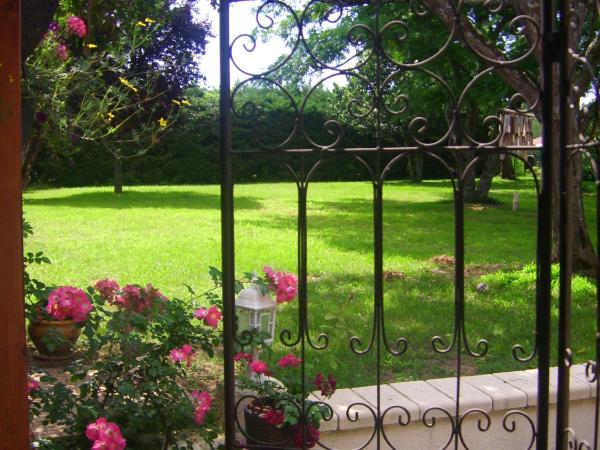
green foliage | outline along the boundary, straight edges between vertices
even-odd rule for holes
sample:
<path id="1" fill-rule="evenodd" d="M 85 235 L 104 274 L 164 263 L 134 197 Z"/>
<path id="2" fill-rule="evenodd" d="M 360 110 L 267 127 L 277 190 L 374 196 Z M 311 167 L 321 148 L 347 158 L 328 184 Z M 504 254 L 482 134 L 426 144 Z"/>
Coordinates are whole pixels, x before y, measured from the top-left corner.
<path id="1" fill-rule="evenodd" d="M 50 259 L 44 255 L 42 251 L 33 252 L 28 250 L 24 255 L 23 259 L 24 265 L 23 277 L 24 281 L 24 292 L 26 317 L 30 320 L 34 319 L 40 314 L 38 310 L 38 302 L 47 297 L 49 290 L 46 284 L 37 279 L 30 276 L 28 268 L 33 264 L 41 265 L 42 264 L 51 264 Z M 33 228 L 27 220 L 23 219 L 23 234 L 24 240 L 33 235 Z"/>

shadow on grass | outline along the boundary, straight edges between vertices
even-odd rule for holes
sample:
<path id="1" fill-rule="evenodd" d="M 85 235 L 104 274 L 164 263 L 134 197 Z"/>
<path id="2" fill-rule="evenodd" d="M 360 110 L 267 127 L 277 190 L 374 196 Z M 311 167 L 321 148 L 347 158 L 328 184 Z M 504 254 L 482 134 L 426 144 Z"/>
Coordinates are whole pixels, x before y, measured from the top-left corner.
<path id="1" fill-rule="evenodd" d="M 159 190 L 153 191 L 141 191 L 129 190 L 117 195 L 110 191 L 94 192 L 84 192 L 58 197 L 36 198 L 24 198 L 24 204 L 28 205 L 51 206 L 61 206 L 77 208 L 110 208 L 119 209 L 142 208 L 179 209 L 220 209 L 220 196 L 216 194 L 172 190 L 164 191 Z M 235 209 L 257 209 L 261 207 L 261 202 L 252 197 L 235 196 Z"/>
<path id="2" fill-rule="evenodd" d="M 534 194 L 522 195 L 520 210 L 512 211 L 512 193 L 509 201 L 499 204 L 489 205 L 465 206 L 465 244 L 468 263 L 496 263 L 500 261 L 527 263 L 535 258 L 536 205 Z M 416 259 L 428 259 L 438 255 L 454 253 L 454 203 L 446 199 L 430 201 L 406 201 L 384 198 L 383 226 L 384 230 L 384 259 L 402 256 Z M 311 200 L 308 206 L 307 218 L 309 254 L 314 241 L 324 241 L 329 246 L 358 254 L 373 252 L 373 205 L 370 199 L 359 198 L 345 199 L 337 201 L 325 201 Z M 275 216 L 268 221 L 247 219 L 246 223 L 259 228 L 287 230 L 295 226 L 295 217 Z"/>

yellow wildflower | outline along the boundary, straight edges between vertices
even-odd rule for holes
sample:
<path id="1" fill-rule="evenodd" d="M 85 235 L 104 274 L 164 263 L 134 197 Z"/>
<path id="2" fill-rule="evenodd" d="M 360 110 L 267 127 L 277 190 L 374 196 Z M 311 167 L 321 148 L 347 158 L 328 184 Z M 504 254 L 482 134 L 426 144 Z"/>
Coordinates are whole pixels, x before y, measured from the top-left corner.
<path id="1" fill-rule="evenodd" d="M 115 116 L 112 112 L 108 112 L 107 117 L 106 121 L 107 120 L 110 123 L 115 117 Z"/>
<path id="2" fill-rule="evenodd" d="M 139 21 L 138 20 L 137 25 L 141 27 L 146 27 L 147 25 L 146 23 Z"/>
<path id="3" fill-rule="evenodd" d="M 171 100 L 173 104 L 180 106 L 181 106 L 182 102 L 181 102 L 177 100 L 173 99 L 174 100 Z"/>
<path id="4" fill-rule="evenodd" d="M 168 126 L 168 121 L 165 119 L 161 117 L 158 121 L 160 127 L 164 128 Z"/>
<path id="5" fill-rule="evenodd" d="M 147 18 L 144 19 L 144 23 L 145 22 L 149 24 L 152 24 L 156 22 L 157 21 L 153 20 L 152 19 L 147 17 Z"/>
<path id="6" fill-rule="evenodd" d="M 137 93 L 138 91 L 138 89 L 134 86 L 126 79 L 122 77 L 119 77 L 120 82 L 125 86 Z"/>
<path id="7" fill-rule="evenodd" d="M 182 100 L 181 103 L 182 105 L 191 106 L 191 102 L 188 100 Z"/>
<path id="8" fill-rule="evenodd" d="M 94 49 L 97 48 L 97 45 L 90 43 L 88 45 L 87 43 L 87 47 L 90 49 Z"/>

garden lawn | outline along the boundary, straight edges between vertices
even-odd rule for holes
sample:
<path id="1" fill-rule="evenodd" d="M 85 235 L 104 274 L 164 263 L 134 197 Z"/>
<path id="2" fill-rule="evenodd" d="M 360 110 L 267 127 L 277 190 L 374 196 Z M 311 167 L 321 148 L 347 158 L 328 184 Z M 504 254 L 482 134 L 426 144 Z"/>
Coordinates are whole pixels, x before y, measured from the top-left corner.
<path id="1" fill-rule="evenodd" d="M 31 190 L 24 195 L 24 215 L 34 228 L 34 235 L 26 240 L 26 251 L 43 251 L 52 261 L 52 265 L 32 266 L 30 274 L 48 284 L 86 286 L 101 278 L 112 277 L 120 283 L 154 284 L 168 296 L 189 297 L 186 283 L 199 290 L 210 287 L 209 266 L 220 267 L 220 210 L 218 186 L 152 186 L 127 188 L 122 196 L 113 194 L 111 188 L 91 188 Z M 399 357 L 382 348 L 381 380 L 397 381 L 455 375 L 456 350 L 444 354 L 433 351 L 432 338 L 439 335 L 447 346 L 453 335 L 454 282 L 454 234 L 452 192 L 448 182 L 428 181 L 419 185 L 393 181 L 384 187 L 385 334 L 391 348 L 399 337 L 407 339 L 408 349 Z M 307 349 L 307 361 L 313 372 L 334 372 L 340 387 L 376 384 L 376 347 L 362 356 L 351 352 L 348 340 L 355 335 L 360 339 L 357 350 L 367 348 L 373 326 L 372 186 L 367 183 L 311 183 L 308 193 L 309 338 L 316 348 L 328 342 L 324 350 Z M 535 366 L 535 362 L 518 363 L 511 353 L 514 344 L 522 345 L 526 354 L 534 348 L 533 331 L 535 320 L 535 193 L 531 179 L 512 182 L 496 180 L 491 195 L 498 203 L 487 205 L 468 205 L 465 212 L 466 283 L 466 333 L 469 347 L 475 353 L 480 338 L 489 341 L 488 353 L 481 357 L 464 356 L 462 372 L 468 374 L 520 369 Z M 268 266 L 297 273 L 296 202 L 295 184 L 236 185 L 236 265 L 238 274 Z M 595 326 L 595 285 L 579 276 L 574 281 L 573 331 L 575 363 L 593 357 Z M 278 331 L 289 329 L 293 339 L 297 336 L 297 301 L 279 308 Z M 295 350 L 277 343 L 274 347 L 279 355 Z M 513 212 L 512 203 L 514 191 L 519 192 L 519 208 Z M 475 287 L 484 281 L 488 291 L 479 293 Z M 552 309 L 554 332 L 558 310 L 555 304 Z M 320 332 L 330 337 L 318 339 Z M 594 197 L 587 197 L 590 206 Z"/>

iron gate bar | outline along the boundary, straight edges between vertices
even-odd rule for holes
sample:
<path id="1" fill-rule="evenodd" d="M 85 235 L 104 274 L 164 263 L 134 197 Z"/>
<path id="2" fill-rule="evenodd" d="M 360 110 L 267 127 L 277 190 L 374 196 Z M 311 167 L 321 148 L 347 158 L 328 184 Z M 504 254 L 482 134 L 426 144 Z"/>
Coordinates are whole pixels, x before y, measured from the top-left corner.
<path id="1" fill-rule="evenodd" d="M 472 151 L 481 152 L 488 154 L 504 154 L 511 151 L 524 151 L 528 150 L 535 151 L 542 150 L 537 146 L 504 146 L 500 148 L 497 146 L 486 146 L 478 145 L 462 146 L 446 145 L 440 148 L 427 148 L 427 152 L 443 154 L 449 151 L 462 152 Z M 397 147 L 391 147 L 383 146 L 381 147 L 356 147 L 330 148 L 318 151 L 321 154 L 343 154 L 347 153 L 364 154 L 371 154 L 379 152 L 395 155 L 399 153 L 423 153 L 425 149 L 417 146 Z M 234 149 L 230 152 L 234 155 L 274 156 L 275 153 L 271 150 L 257 149 Z M 291 148 L 289 149 L 278 149 L 276 154 L 291 154 L 310 153 L 315 154 L 315 148 Z M 584 148 L 592 148 L 600 144 L 597 143 Z M 578 146 L 570 148 L 582 148 L 582 146 Z"/>
<path id="2" fill-rule="evenodd" d="M 543 120 L 542 129 L 543 143 L 542 164 L 542 192 L 538 195 L 537 246 L 536 315 L 536 343 L 538 348 L 537 419 L 536 446 L 537 450 L 548 450 L 549 426 L 549 399 L 551 335 L 551 287 L 552 277 L 551 273 L 552 259 L 552 177 L 543 174 L 554 174 L 554 154 L 552 150 L 554 143 L 553 127 L 545 124 L 552 124 L 554 111 L 553 42 L 554 23 L 553 0 L 543 0 L 541 5 L 542 31 L 542 116 Z"/>
<path id="3" fill-rule="evenodd" d="M 229 46 L 229 0 L 221 0 L 219 13 L 220 45 L 220 151 L 221 173 L 221 214 L 222 282 L 223 310 L 223 335 L 224 381 L 225 445 L 228 450 L 233 449 L 236 431 L 234 418 L 236 413 L 235 396 L 234 346 L 235 336 L 235 306 L 234 299 L 235 293 L 234 286 L 235 278 L 233 174 L 231 146 L 232 141 L 231 128 L 230 80 L 229 61 L 230 57 Z"/>
<path id="4" fill-rule="evenodd" d="M 369 341 L 364 347 L 361 338 L 354 336 L 349 341 L 351 351 L 360 356 L 375 350 L 376 362 L 376 410 L 363 403 L 351 404 L 345 412 L 349 419 L 353 407 L 364 406 L 372 413 L 374 421 L 372 436 L 359 448 L 364 448 L 373 441 L 378 449 L 382 446 L 381 437 L 394 449 L 383 428 L 383 418 L 394 406 L 381 411 L 381 361 L 383 349 L 396 356 L 403 354 L 408 344 L 405 338 L 398 338 L 391 347 L 385 332 L 383 270 L 383 186 L 386 176 L 397 161 L 412 153 L 430 155 L 449 168 L 439 155 L 475 151 L 477 157 L 465 167 L 449 176 L 453 186 L 455 249 L 454 330 L 452 341 L 447 345 L 441 337 L 435 336 L 430 340 L 436 353 L 456 353 L 456 399 L 453 414 L 439 408 L 430 408 L 422 414 L 422 421 L 426 427 L 434 427 L 433 410 L 440 410 L 449 420 L 453 429 L 445 448 L 453 442 L 455 449 L 466 445 L 462 431 L 463 422 L 469 416 L 482 415 L 478 427 L 485 432 L 491 424 L 490 416 L 482 410 L 474 409 L 461 413 L 461 385 L 463 352 L 472 357 L 481 357 L 488 351 L 488 342 L 481 338 L 472 349 L 468 340 L 465 305 L 464 188 L 465 176 L 483 155 L 500 153 L 522 159 L 511 150 L 538 150 L 536 146 L 521 147 L 497 145 L 498 141 L 478 142 L 463 131 L 470 142 L 455 146 L 444 137 L 434 143 L 420 142 L 412 135 L 418 145 L 385 146 L 382 139 L 383 110 L 392 114 L 384 102 L 384 86 L 388 79 L 382 82 L 382 61 L 386 58 L 398 67 L 403 66 L 389 58 L 384 48 L 380 21 L 382 5 L 406 2 L 392 0 L 354 1 L 310 0 L 299 17 L 291 8 L 279 0 L 263 0 L 261 7 L 276 3 L 289 8 L 299 28 L 298 40 L 284 62 L 289 60 L 298 47 L 304 48 L 312 61 L 321 67 L 328 67 L 312 53 L 302 32 L 308 8 L 313 4 L 324 3 L 339 7 L 341 16 L 344 7 L 372 7 L 374 27 L 370 28 L 376 71 L 371 95 L 375 146 L 350 148 L 339 145 L 340 137 L 331 145 L 319 145 L 310 138 L 303 122 L 304 108 L 314 87 L 305 96 L 299 110 L 295 101 L 281 84 L 272 82 L 288 96 L 295 110 L 295 126 L 286 141 L 271 148 L 256 139 L 256 149 L 232 149 L 232 114 L 236 114 L 233 98 L 240 85 L 231 92 L 229 66 L 232 55 L 233 44 L 240 36 L 230 41 L 229 30 L 230 5 L 242 0 L 223 0 L 220 5 L 221 85 L 222 236 L 223 268 L 226 448 L 233 449 L 245 445 L 235 441 L 236 412 L 233 349 L 235 339 L 235 310 L 233 285 L 235 276 L 234 218 L 232 161 L 235 156 L 271 157 L 278 154 L 300 157 L 300 170 L 296 171 L 291 163 L 286 164 L 296 182 L 298 197 L 298 335 L 283 329 L 279 340 L 288 347 L 299 345 L 301 358 L 305 362 L 308 349 L 322 350 L 328 347 L 329 337 L 320 333 L 315 344 L 310 337 L 308 314 L 307 269 L 307 205 L 308 185 L 316 169 L 326 157 L 344 155 L 354 158 L 368 169 L 373 188 L 373 327 Z M 506 431 L 513 432 L 516 425 L 507 425 L 507 419 L 517 414 L 528 421 L 532 431 L 530 449 L 534 442 L 537 450 L 547 450 L 549 445 L 549 399 L 551 342 L 552 232 L 552 174 L 558 169 L 561 185 L 560 206 L 560 275 L 558 345 L 559 380 L 557 414 L 556 447 L 561 450 L 568 445 L 583 448 L 585 441 L 579 444 L 575 432 L 569 426 L 569 372 L 571 363 L 570 330 L 572 261 L 570 235 L 572 224 L 569 209 L 572 159 L 581 150 L 598 148 L 599 142 L 570 143 L 569 66 L 573 58 L 569 54 L 569 2 L 559 2 L 556 10 L 552 0 L 543 0 L 541 6 L 541 34 L 537 37 L 542 49 L 542 87 L 538 86 L 543 121 L 542 186 L 538 191 L 536 252 L 535 345 L 529 356 L 520 344 L 515 345 L 512 352 L 516 361 L 527 362 L 537 357 L 538 374 L 537 425 L 521 411 L 510 411 L 504 417 L 503 426 Z M 594 449 L 598 450 L 598 429 L 600 410 L 600 314 L 596 314 L 596 359 L 589 362 L 586 370 L 589 381 L 596 384 Z M 471 51 L 482 59 L 487 67 L 474 78 L 504 70 L 522 70 L 515 65 L 525 58 L 493 60 L 466 44 Z M 425 65 L 443 53 L 453 39 L 463 38 L 460 9 L 462 2 L 446 4 L 452 12 L 454 25 L 442 49 L 418 64 Z M 448 132 L 462 129 L 458 109 L 473 81 L 462 92 L 459 99 L 449 98 L 454 108 Z M 287 148 L 295 133 L 309 141 L 308 148 Z M 250 77 L 241 84 L 257 80 L 270 82 L 271 69 L 263 74 L 254 74 L 241 70 Z M 562 121 L 558 136 L 553 128 L 554 112 L 558 105 Z M 306 170 L 305 154 L 316 154 L 321 156 L 313 166 Z M 596 197 L 597 236 L 600 241 L 600 195 Z M 346 69 L 333 68 L 338 72 L 328 77 L 351 74 L 358 68 Z M 306 393 L 305 366 L 302 362 L 302 392 Z M 382 169 L 383 155 L 390 155 L 394 158 Z M 598 193 L 600 189 L 597 161 L 592 161 L 596 174 Z M 558 81 L 553 72 L 553 63 L 558 63 L 560 75 Z M 303 402 L 299 407 L 302 420 L 308 414 Z M 361 155 L 374 155 L 371 165 Z M 600 291 L 597 290 L 597 312 L 600 311 Z M 560 161 L 556 160 L 555 145 L 558 144 Z M 306 448 L 307 429 L 303 428 L 304 439 Z M 555 91 L 561 95 L 554 100 Z M 596 273 L 598 286 L 600 273 Z"/>
<path id="5" fill-rule="evenodd" d="M 558 146 L 560 154 L 560 207 L 559 260 L 560 266 L 559 289 L 558 348 L 558 381 L 556 435 L 556 446 L 557 450 L 567 449 L 570 435 L 569 426 L 569 374 L 571 363 L 571 283 L 573 263 L 572 246 L 571 240 L 573 227 L 573 220 L 570 207 L 572 184 L 571 167 L 574 155 L 567 147 L 571 138 L 570 128 L 571 124 L 569 107 L 570 79 L 569 72 L 571 57 L 569 53 L 570 47 L 569 30 L 571 21 L 569 3 L 563 1 L 558 4 L 557 12 L 558 18 L 558 32 L 559 43 L 557 51 L 559 56 L 558 70 L 559 74 L 559 116 L 562 122 L 559 130 L 558 141 Z"/>

